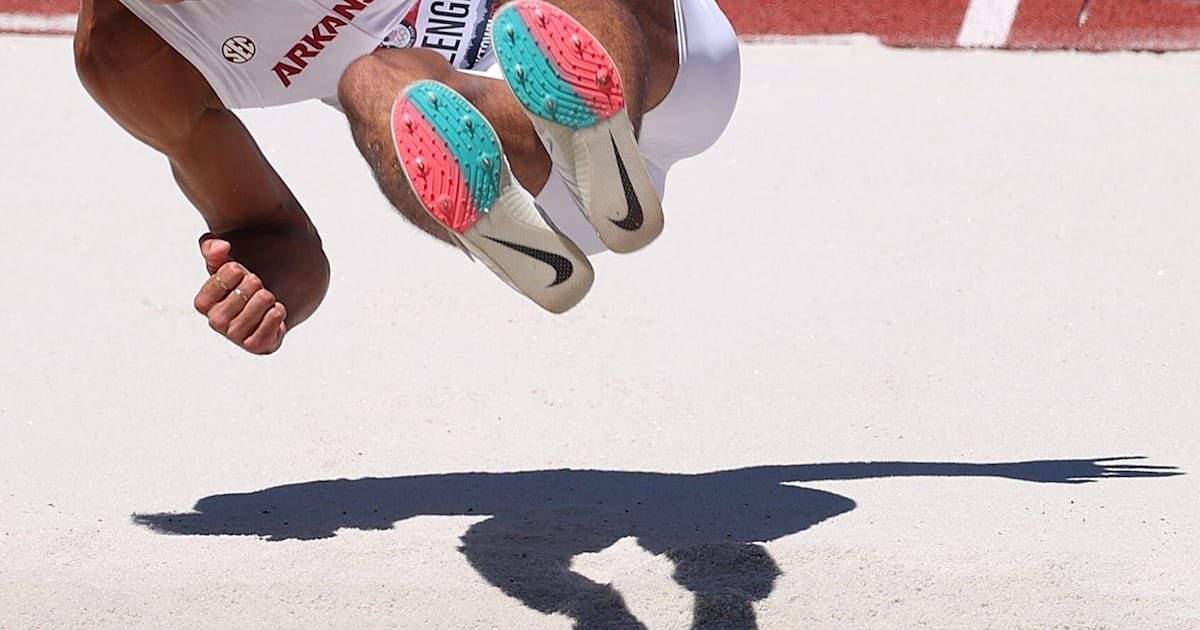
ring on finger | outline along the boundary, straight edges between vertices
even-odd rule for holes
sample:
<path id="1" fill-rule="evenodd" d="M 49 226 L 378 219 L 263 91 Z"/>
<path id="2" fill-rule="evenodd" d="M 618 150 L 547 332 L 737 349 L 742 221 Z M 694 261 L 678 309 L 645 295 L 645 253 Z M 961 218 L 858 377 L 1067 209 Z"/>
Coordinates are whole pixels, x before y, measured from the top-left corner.
<path id="1" fill-rule="evenodd" d="M 225 292 L 230 292 L 230 287 L 217 275 L 213 275 L 212 279 L 215 284 Z"/>
<path id="2" fill-rule="evenodd" d="M 247 303 L 249 302 L 249 296 L 239 287 L 233 289 L 233 293 L 242 299 Z"/>

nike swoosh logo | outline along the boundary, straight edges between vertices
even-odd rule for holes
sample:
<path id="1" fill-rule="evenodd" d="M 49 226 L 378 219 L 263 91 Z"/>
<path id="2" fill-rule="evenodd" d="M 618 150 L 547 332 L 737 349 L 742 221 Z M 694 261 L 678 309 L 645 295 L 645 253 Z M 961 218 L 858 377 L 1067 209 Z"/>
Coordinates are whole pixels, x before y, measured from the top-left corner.
<path id="1" fill-rule="evenodd" d="M 610 131 L 610 138 L 616 159 L 620 177 L 628 208 L 627 216 L 620 221 L 609 219 L 613 224 L 622 229 L 631 232 L 638 230 L 643 225 L 644 219 L 643 210 L 623 160 L 614 139 Z"/>
<path id="2" fill-rule="evenodd" d="M 571 278 L 574 271 L 574 265 L 570 260 L 563 256 L 542 250 L 485 235 L 485 238 L 545 263 L 553 268 L 556 274 L 556 278 L 547 288 L 559 285 Z"/>

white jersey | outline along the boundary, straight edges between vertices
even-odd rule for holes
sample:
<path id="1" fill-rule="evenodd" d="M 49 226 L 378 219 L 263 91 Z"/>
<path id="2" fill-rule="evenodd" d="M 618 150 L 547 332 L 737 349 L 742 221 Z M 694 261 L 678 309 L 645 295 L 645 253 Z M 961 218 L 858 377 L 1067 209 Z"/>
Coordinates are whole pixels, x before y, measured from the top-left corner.
<path id="1" fill-rule="evenodd" d="M 264 107 L 314 99 L 335 102 L 338 82 L 350 63 L 382 46 L 425 48 L 439 52 L 458 70 L 491 64 L 490 35 L 487 31 L 495 0 L 204 0 L 159 5 L 145 0 L 121 0 L 128 8 L 199 70 L 228 108 Z"/>

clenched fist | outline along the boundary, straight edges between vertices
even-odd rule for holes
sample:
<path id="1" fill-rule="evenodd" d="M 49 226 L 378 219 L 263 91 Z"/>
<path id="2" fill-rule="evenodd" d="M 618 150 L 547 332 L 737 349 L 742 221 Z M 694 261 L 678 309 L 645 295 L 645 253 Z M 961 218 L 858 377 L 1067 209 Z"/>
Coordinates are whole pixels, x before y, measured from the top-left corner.
<path id="1" fill-rule="evenodd" d="M 199 245 L 210 276 L 201 287 L 194 300 L 195 309 L 207 318 L 212 329 L 249 352 L 257 354 L 270 354 L 279 348 L 287 331 L 285 320 L 288 313 L 283 303 L 276 301 L 274 294 L 263 286 L 261 279 L 229 256 L 231 249 L 230 242 L 215 237 L 203 240 Z"/>

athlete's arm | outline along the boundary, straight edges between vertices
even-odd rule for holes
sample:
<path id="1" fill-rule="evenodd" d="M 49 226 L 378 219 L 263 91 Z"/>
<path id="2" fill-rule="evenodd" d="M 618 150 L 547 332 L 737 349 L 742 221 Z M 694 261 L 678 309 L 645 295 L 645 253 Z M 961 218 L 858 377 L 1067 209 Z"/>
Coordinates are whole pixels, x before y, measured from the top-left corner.
<path id="1" fill-rule="evenodd" d="M 76 64 L 81 81 L 96 101 L 129 133 L 167 156 L 179 187 L 206 220 L 210 233 L 202 237 L 201 251 L 210 275 L 196 296 L 195 305 L 215 330 L 251 352 L 270 353 L 278 348 L 287 329 L 303 321 L 315 311 L 327 291 L 330 271 L 317 232 L 295 197 L 262 154 L 250 134 L 234 114 L 225 108 L 199 71 L 115 0 L 84 0 L 75 42 Z"/>

